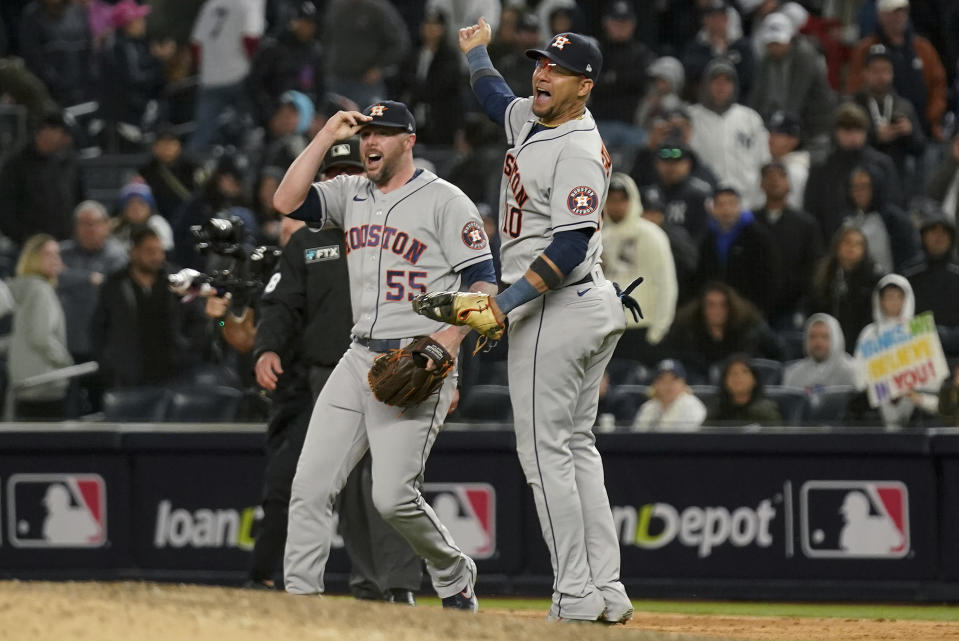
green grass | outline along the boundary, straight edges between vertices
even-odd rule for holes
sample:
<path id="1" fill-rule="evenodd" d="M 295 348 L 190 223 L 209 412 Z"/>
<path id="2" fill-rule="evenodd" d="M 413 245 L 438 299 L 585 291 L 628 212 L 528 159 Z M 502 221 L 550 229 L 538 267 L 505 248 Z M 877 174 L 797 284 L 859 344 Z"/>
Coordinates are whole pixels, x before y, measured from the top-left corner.
<path id="1" fill-rule="evenodd" d="M 648 612 L 702 615 L 805 617 L 826 617 L 860 619 L 886 619 L 940 621 L 959 621 L 959 606 L 813 603 L 741 602 L 632 600 L 637 612 Z M 480 597 L 480 609 L 537 610 L 546 613 L 551 603 L 545 599 L 497 598 L 484 598 Z M 417 599 L 424 604 L 438 604 L 438 599 Z"/>

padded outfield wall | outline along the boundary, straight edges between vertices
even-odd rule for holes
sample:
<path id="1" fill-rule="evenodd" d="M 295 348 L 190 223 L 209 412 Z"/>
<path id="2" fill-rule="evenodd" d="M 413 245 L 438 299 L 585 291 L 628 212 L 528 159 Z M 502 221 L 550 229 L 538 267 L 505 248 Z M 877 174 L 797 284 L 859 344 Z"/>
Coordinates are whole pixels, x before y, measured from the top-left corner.
<path id="1" fill-rule="evenodd" d="M 959 429 L 860 432 L 792 429 L 755 432 L 727 430 L 688 434 L 598 434 L 598 445 L 604 456 L 607 486 L 621 544 L 623 579 L 635 597 L 689 597 L 779 599 L 959 601 Z M 77 423 L 58 425 L 5 424 L 0 431 L 0 570 L 7 578 L 141 579 L 233 583 L 243 581 L 259 517 L 263 430 L 259 425 L 147 425 Z M 530 495 L 514 453 L 511 431 L 452 425 L 440 435 L 428 464 L 423 492 L 465 550 L 478 561 L 481 593 L 548 594 L 552 578 Z M 329 563 L 330 589 L 345 589 L 348 564 L 339 541 Z"/>

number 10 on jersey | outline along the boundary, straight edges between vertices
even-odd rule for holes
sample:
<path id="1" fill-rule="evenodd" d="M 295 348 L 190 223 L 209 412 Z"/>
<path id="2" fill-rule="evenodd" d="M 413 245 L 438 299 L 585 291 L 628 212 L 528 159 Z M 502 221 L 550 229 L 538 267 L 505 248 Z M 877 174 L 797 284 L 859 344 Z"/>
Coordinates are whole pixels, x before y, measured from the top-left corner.
<path id="1" fill-rule="evenodd" d="M 504 213 L 502 231 L 513 238 L 518 238 L 521 232 L 522 218 L 523 213 L 520 208 L 506 204 L 506 209 Z"/>

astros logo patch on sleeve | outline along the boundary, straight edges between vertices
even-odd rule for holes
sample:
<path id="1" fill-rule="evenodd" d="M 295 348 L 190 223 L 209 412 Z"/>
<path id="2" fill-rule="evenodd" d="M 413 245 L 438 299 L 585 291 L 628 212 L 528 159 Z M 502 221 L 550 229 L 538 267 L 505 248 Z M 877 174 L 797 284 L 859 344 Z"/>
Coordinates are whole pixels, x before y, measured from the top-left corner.
<path id="1" fill-rule="evenodd" d="M 595 190 L 588 186 L 578 186 L 571 190 L 567 199 L 567 205 L 570 212 L 576 215 L 583 216 L 591 214 L 597 210 L 599 202 L 598 196 Z"/>
<path id="2" fill-rule="evenodd" d="M 488 244 L 487 236 L 481 224 L 476 221 L 469 221 L 464 227 L 461 234 L 464 244 L 468 247 L 475 250 L 481 250 L 486 248 Z"/>

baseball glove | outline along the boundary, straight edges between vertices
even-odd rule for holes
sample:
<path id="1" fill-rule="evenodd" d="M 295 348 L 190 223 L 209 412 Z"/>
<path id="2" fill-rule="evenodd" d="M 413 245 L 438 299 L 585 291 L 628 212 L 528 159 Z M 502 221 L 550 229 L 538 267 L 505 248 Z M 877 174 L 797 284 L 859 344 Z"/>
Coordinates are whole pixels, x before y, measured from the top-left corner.
<path id="1" fill-rule="evenodd" d="M 454 325 L 466 325 L 474 329 L 480 334 L 492 340 L 498 340 L 502 337 L 505 327 L 496 319 L 491 303 L 489 295 L 476 292 L 448 292 L 433 292 L 417 296 L 412 303 L 415 312 L 426 317 Z"/>
<path id="2" fill-rule="evenodd" d="M 428 337 L 421 337 L 406 347 L 399 349 L 394 349 L 380 355 L 375 359 L 368 373 L 368 382 L 376 398 L 383 403 L 404 408 L 414 407 L 424 401 L 441 387 L 445 378 L 454 367 L 454 358 L 436 341 Z M 425 369 L 431 360 L 436 365 L 432 370 Z"/>

